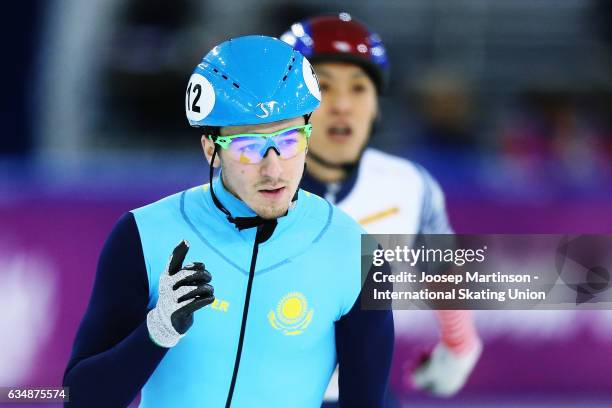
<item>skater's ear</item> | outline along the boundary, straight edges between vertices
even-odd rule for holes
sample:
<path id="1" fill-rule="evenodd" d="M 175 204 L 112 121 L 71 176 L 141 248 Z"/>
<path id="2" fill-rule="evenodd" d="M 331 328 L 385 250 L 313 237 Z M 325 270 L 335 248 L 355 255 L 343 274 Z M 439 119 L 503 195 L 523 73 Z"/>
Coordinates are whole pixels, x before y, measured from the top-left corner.
<path id="1" fill-rule="evenodd" d="M 203 150 L 205 156 L 209 164 L 213 167 L 219 167 L 221 163 L 220 160 L 220 148 L 217 152 L 214 163 L 211 163 L 213 154 L 215 147 L 214 142 L 206 135 L 201 135 L 201 143 Z"/>

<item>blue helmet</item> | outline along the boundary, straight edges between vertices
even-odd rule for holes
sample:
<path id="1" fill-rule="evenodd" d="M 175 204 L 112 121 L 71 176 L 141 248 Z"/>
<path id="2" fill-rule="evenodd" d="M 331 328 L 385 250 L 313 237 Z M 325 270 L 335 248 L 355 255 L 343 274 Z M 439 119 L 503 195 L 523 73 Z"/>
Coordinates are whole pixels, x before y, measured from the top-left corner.
<path id="1" fill-rule="evenodd" d="M 206 54 L 189 79 L 185 99 L 186 115 L 191 127 L 216 126 L 252 125 L 279 121 L 309 114 L 319 106 L 321 97 L 317 79 L 308 60 L 286 43 L 275 38 L 264 36 L 246 36 L 229 40 L 217 46 Z"/>

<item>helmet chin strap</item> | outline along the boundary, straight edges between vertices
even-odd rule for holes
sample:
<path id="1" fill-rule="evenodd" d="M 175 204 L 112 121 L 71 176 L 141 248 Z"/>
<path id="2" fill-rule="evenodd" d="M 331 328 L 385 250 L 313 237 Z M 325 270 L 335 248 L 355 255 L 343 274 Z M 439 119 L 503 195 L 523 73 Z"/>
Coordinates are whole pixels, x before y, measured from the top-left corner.
<path id="1" fill-rule="evenodd" d="M 233 217 L 231 213 L 227 210 L 214 193 L 213 184 L 213 171 L 214 169 L 213 164 L 218 152 L 218 146 L 215 144 L 210 164 L 209 178 L 210 180 L 210 191 L 212 199 L 216 207 L 226 215 L 227 220 L 235 226 L 239 230 L 247 229 L 255 227 L 266 226 L 272 231 L 269 232 L 270 236 L 277 224 L 277 218 L 269 219 L 262 218 L 258 215 L 250 217 Z M 297 200 L 298 195 L 297 191 L 293 198 L 292 202 Z"/>

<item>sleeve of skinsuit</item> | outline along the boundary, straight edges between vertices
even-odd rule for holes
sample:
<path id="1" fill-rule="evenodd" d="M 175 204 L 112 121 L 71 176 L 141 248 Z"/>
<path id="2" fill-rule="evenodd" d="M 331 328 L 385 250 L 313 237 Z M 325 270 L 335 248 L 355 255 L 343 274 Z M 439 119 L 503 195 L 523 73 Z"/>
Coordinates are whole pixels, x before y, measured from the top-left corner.
<path id="1" fill-rule="evenodd" d="M 360 294 L 349 312 L 335 323 L 336 348 L 338 361 L 339 375 L 339 401 L 340 407 L 365 407 L 372 408 L 383 407 L 385 399 L 393 351 L 394 335 L 393 315 L 389 305 L 389 310 L 361 310 Z M 362 292 L 370 290 L 366 286 L 362 287 Z"/>
<path id="2" fill-rule="evenodd" d="M 452 234 L 453 230 L 449 222 L 446 210 L 444 194 L 438 183 L 424 168 L 417 166 L 418 169 L 422 176 L 424 187 L 423 198 L 421 210 L 421 219 L 418 234 Z"/>
<path id="3" fill-rule="evenodd" d="M 154 344 L 149 337 L 146 321 L 148 298 L 148 281 L 140 237 L 133 215 L 127 212 L 118 222 L 104 245 L 99 261 L 93 290 L 87 310 L 76 335 L 71 356 L 64 375 L 63 385 L 69 387 L 69 407 L 126 407 L 132 402 L 164 356 L 167 350 Z"/>
<path id="4" fill-rule="evenodd" d="M 464 354 L 476 347 L 479 340 L 474 323 L 471 312 L 464 310 L 437 310 L 435 311 L 440 327 L 441 341 L 452 351 L 458 355 Z M 423 234 L 452 234 L 453 230 L 449 222 L 446 210 L 444 194 L 438 183 L 435 180 L 424 168 L 418 167 L 423 177 L 424 187 L 424 192 L 421 216 L 421 222 L 418 233 Z"/>

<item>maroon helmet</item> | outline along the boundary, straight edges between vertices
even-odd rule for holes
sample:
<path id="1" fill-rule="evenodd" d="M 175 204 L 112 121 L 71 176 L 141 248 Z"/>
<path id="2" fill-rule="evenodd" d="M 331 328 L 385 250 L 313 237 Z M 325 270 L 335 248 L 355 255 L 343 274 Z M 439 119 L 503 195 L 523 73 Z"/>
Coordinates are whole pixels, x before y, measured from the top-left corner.
<path id="1" fill-rule="evenodd" d="M 354 63 L 362 67 L 374 82 L 379 93 L 385 88 L 388 75 L 388 63 L 385 48 L 379 35 L 370 31 L 364 24 L 354 19 L 347 13 L 317 16 L 292 25 L 290 29 L 281 36 L 281 40 L 285 41 L 299 51 L 313 63 L 334 61 Z"/>

